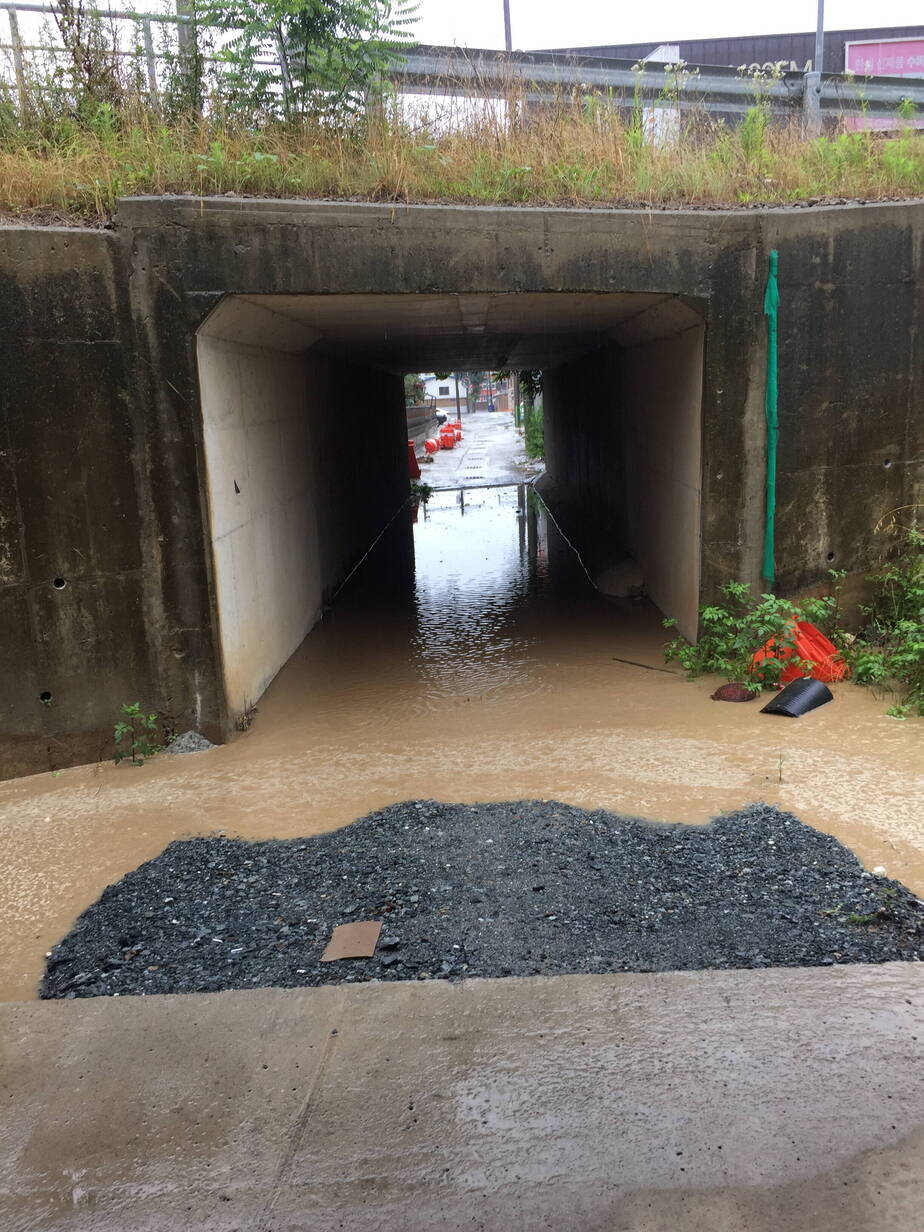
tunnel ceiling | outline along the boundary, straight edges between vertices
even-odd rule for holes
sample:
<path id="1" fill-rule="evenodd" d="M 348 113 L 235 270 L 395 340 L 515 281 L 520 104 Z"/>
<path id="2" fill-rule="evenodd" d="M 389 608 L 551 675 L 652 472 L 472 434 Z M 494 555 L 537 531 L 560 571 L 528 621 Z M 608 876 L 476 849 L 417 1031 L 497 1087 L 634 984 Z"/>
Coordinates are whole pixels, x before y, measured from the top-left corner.
<path id="1" fill-rule="evenodd" d="M 225 297 L 199 331 L 212 337 L 293 351 L 314 347 L 360 362 L 398 372 L 415 371 L 554 367 L 611 341 L 634 342 L 676 331 L 701 321 L 701 317 L 677 297 L 647 293 L 510 293 L 495 294 L 307 295 L 237 295 Z"/>

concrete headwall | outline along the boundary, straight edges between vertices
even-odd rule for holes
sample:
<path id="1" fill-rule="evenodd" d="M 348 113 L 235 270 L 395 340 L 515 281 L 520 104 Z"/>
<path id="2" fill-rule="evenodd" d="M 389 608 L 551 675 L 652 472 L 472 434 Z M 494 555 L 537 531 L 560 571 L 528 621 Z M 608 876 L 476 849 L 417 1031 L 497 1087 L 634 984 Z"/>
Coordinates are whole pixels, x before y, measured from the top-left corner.
<path id="1" fill-rule="evenodd" d="M 116 236 L 87 230 L 0 228 L 0 776 L 94 759 L 108 750 L 122 703 L 153 698 L 143 567 L 143 479 L 139 449 L 139 406 L 132 387 L 133 364 L 124 248 Z"/>
<path id="2" fill-rule="evenodd" d="M 701 417 L 700 598 L 711 597 L 729 577 L 759 583 L 763 525 L 765 337 L 762 303 L 769 250 L 779 251 L 781 311 L 777 588 L 783 594 L 822 583 L 833 566 L 861 577 L 884 548 L 875 524 L 893 508 L 924 503 L 924 348 L 921 331 L 924 206 L 920 203 L 804 210 L 669 212 L 426 207 L 176 198 L 124 201 L 112 232 L 0 227 L 0 773 L 11 775 L 103 756 L 121 703 L 139 699 L 174 723 L 219 739 L 230 729 L 244 685 L 228 691 L 222 663 L 218 534 L 232 530 L 230 509 L 212 511 L 195 335 L 225 295 L 447 295 L 531 292 L 641 293 L 695 310 L 705 331 Z M 406 491 L 406 428 L 400 378 L 380 372 L 370 387 L 370 368 L 318 353 L 313 386 L 323 410 L 310 443 L 313 456 L 325 459 L 314 488 L 322 584 L 329 590 L 361 554 Z M 599 481 L 589 476 L 562 493 L 565 501 L 603 500 Z M 653 477 L 667 500 L 696 485 L 666 472 Z M 628 332 L 599 341 L 608 349 L 643 346 Z M 635 381 L 635 405 L 668 406 Z M 261 503 L 249 515 L 253 524 L 282 516 Z M 293 616 L 273 655 L 299 634 Z M 274 346 L 273 340 L 241 335 L 241 346 Z M 571 433 L 580 431 L 581 410 L 571 399 Z M 363 423 L 347 437 L 342 426 L 347 415 Z M 375 402 L 393 408 L 380 416 L 363 413 Z M 272 656 L 252 676 L 256 682 L 272 670 Z M 314 604 L 316 593 L 303 577 L 300 592 Z M 693 441 L 683 447 L 692 475 Z"/>
<path id="3" fill-rule="evenodd" d="M 777 536 L 777 590 L 788 594 L 827 581 L 830 568 L 861 574 L 883 553 L 886 537 L 875 527 L 890 510 L 924 504 L 924 203 L 815 211 L 768 211 L 763 220 L 764 246 L 780 251 L 780 411 Z"/>

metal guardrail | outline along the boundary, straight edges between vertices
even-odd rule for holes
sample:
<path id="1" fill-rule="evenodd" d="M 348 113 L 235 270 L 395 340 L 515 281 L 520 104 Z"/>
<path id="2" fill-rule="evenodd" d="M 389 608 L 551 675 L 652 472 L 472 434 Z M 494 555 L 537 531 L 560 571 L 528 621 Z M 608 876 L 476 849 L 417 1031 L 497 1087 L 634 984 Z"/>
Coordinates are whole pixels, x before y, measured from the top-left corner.
<path id="1" fill-rule="evenodd" d="M 714 112 L 744 111 L 760 96 L 774 112 L 791 115 L 795 112 L 847 115 L 892 116 L 905 99 L 924 112 L 924 80 L 786 71 L 777 77 L 756 79 L 730 67 L 686 64 L 671 66 L 655 63 L 541 52 L 511 53 L 481 49 L 417 46 L 408 51 L 389 73 L 398 84 L 416 92 L 484 94 L 518 82 L 539 97 L 565 88 L 612 93 L 630 98 L 637 95 L 647 102 L 658 101 L 666 106 L 699 107 Z"/>
<path id="2" fill-rule="evenodd" d="M 611 94 L 624 103 L 636 97 L 649 106 L 732 114 L 746 111 L 758 96 L 775 115 L 802 115 L 808 131 L 819 131 L 825 116 L 894 117 L 900 104 L 906 101 L 924 114 L 924 80 L 794 72 L 759 80 L 730 67 L 682 64 L 677 66 L 547 52 L 508 52 L 415 44 L 400 56 L 384 75 L 400 92 L 469 97 L 501 96 L 515 85 L 530 102 L 552 98 L 563 90 Z M 154 50 L 152 23 L 175 26 L 181 38 L 192 22 L 189 16 L 131 10 L 89 9 L 85 13 L 107 20 L 132 22 L 141 29 L 143 47 L 137 50 L 117 50 L 116 54 L 145 60 L 148 88 L 153 95 L 158 94 L 157 63 L 170 58 Z M 61 47 L 24 44 L 19 31 L 17 13 L 53 15 L 60 11 L 55 4 L 0 0 L 0 9 L 8 13 L 11 43 L 0 43 L 0 50 L 11 51 L 17 87 L 25 93 L 26 52 L 62 53 Z M 279 67 L 277 60 L 261 61 L 261 65 Z"/>
<path id="3" fill-rule="evenodd" d="M 705 104 L 709 110 L 733 110 L 750 105 L 758 92 L 775 110 L 788 111 L 799 104 L 802 93 L 802 73 L 789 73 L 757 83 L 732 68 L 690 65 L 668 66 L 651 62 L 639 65 L 634 61 L 549 53 L 509 53 L 490 50 L 419 46 L 404 54 L 402 63 L 391 70 L 396 81 L 414 90 L 427 93 L 487 93 L 519 83 L 535 94 L 551 96 L 562 89 L 577 89 L 592 92 L 611 93 L 630 98 L 637 95 L 648 101 L 661 100 L 667 105 Z"/>

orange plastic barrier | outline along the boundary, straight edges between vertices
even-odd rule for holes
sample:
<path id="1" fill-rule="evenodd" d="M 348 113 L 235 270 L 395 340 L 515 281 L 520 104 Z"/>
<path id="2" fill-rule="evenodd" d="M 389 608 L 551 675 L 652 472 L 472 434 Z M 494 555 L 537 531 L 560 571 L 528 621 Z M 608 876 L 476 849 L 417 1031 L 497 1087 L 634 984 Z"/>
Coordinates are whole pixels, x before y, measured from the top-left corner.
<path id="1" fill-rule="evenodd" d="M 408 440 L 408 457 L 409 479 L 417 479 L 421 478 L 421 470 L 418 462 L 417 462 L 413 440 Z"/>
<path id="2" fill-rule="evenodd" d="M 769 657 L 785 661 L 795 656 L 813 663 L 811 674 L 815 679 L 828 683 L 840 681 L 846 676 L 848 670 L 833 643 L 813 624 L 804 621 L 797 622 L 793 648 L 776 646 L 772 638 L 751 658 L 755 667 Z M 780 678 L 782 683 L 787 683 L 802 676 L 807 669 L 794 665 L 784 668 Z"/>
<path id="3" fill-rule="evenodd" d="M 440 434 L 440 444 L 443 449 L 450 449 L 454 448 L 456 441 L 455 431 L 451 429 L 448 432 L 444 429 Z"/>
<path id="4" fill-rule="evenodd" d="M 425 449 L 428 455 L 434 455 L 441 447 L 438 439 L 434 438 L 428 438 L 425 442 Z"/>

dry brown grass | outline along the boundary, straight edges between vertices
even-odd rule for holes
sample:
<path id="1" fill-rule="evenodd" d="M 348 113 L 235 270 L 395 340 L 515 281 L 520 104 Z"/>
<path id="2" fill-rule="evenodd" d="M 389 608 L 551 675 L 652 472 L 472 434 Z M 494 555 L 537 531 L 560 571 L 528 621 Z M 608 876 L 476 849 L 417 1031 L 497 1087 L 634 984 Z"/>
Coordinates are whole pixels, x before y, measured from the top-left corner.
<path id="1" fill-rule="evenodd" d="M 655 146 L 616 108 L 588 110 L 564 100 L 530 115 L 527 122 L 509 122 L 518 105 L 472 108 L 450 125 L 443 116 L 419 114 L 413 123 L 382 115 L 341 129 L 309 121 L 295 128 L 271 124 L 255 129 L 215 122 L 185 120 L 170 124 L 141 109 L 116 115 L 104 108 L 89 125 L 66 121 L 27 130 L 13 124 L 0 131 L 0 210 L 22 216 L 38 211 L 106 222 L 121 196 L 170 193 L 254 195 L 280 197 L 574 206 L 646 205 L 651 207 L 740 206 L 834 199 L 881 200 L 924 196 L 924 134 L 909 128 L 887 139 L 868 133 L 846 133 L 806 141 L 795 126 L 772 125 L 758 107 L 736 130 L 701 122 L 670 145 Z"/>

